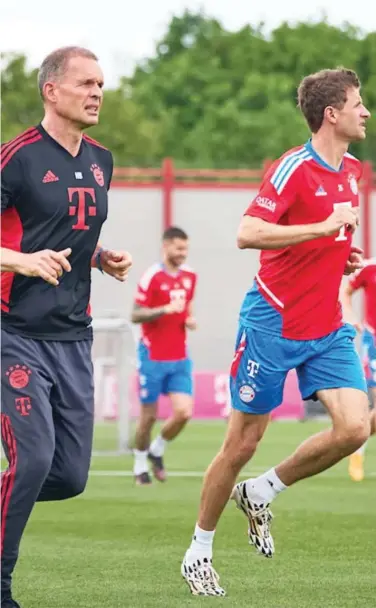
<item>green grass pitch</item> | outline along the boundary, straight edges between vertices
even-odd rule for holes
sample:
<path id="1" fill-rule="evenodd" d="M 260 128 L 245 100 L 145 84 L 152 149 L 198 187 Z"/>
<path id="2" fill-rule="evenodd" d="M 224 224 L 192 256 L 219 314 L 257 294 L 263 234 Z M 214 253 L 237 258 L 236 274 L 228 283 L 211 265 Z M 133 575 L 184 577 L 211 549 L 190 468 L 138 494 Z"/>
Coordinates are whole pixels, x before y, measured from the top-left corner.
<path id="1" fill-rule="evenodd" d="M 180 575 L 180 563 L 193 531 L 203 472 L 220 445 L 225 431 L 225 422 L 199 423 L 195 422 L 168 449 L 166 460 L 169 472 L 174 472 L 166 484 L 154 484 L 150 487 L 135 487 L 130 473 L 132 465 L 130 457 L 94 457 L 88 487 L 82 496 L 64 502 L 37 504 L 21 545 L 21 555 L 14 577 L 14 596 L 24 608 L 182 608 L 221 605 L 234 608 L 373 608 L 376 604 L 376 438 L 369 441 L 366 460 L 367 478 L 357 485 L 348 479 L 345 461 L 323 475 L 299 483 L 279 496 L 272 507 L 275 515 L 273 530 L 277 554 L 270 560 L 257 556 L 247 542 L 245 517 L 230 503 L 216 532 L 214 562 L 228 595 L 224 598 L 193 598 Z M 256 456 L 245 472 L 257 473 L 266 470 L 292 451 L 300 441 L 321 428 L 325 423 L 272 423 Z M 106 445 L 106 431 L 98 428 L 96 442 Z"/>

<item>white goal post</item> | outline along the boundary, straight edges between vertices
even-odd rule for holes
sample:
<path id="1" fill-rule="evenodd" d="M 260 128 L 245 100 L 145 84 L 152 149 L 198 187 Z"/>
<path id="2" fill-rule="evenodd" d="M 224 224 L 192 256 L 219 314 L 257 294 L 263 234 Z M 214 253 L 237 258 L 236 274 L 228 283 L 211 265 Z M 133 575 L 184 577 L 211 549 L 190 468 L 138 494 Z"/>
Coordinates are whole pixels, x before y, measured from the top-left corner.
<path id="1" fill-rule="evenodd" d="M 94 318 L 92 323 L 94 335 L 93 348 L 94 381 L 95 391 L 95 412 L 94 455 L 107 455 L 124 454 L 130 452 L 132 407 L 133 383 L 136 370 L 136 340 L 133 327 L 125 318 L 107 316 L 103 318 L 99 317 Z"/>

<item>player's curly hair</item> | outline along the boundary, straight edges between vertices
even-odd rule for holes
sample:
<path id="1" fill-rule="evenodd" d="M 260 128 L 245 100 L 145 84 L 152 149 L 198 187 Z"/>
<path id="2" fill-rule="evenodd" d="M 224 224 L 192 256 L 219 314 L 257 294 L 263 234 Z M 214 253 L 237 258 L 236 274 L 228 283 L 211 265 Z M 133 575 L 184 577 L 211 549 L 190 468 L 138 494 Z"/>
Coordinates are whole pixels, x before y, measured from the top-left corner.
<path id="1" fill-rule="evenodd" d="M 338 109 L 342 109 L 347 99 L 347 91 L 351 88 L 360 88 L 360 81 L 356 73 L 352 70 L 341 67 L 336 69 L 325 69 L 313 74 L 306 76 L 301 82 L 298 89 L 298 104 L 309 126 L 312 133 L 316 133 L 322 125 L 324 116 L 325 107 L 332 106 Z"/>
<path id="2" fill-rule="evenodd" d="M 49 54 L 43 61 L 38 72 L 38 86 L 40 94 L 43 100 L 43 90 L 44 84 L 50 80 L 56 80 L 63 75 L 71 58 L 78 57 L 82 57 L 92 59 L 98 62 L 98 57 L 91 51 L 83 47 L 75 46 L 65 46 L 57 49 Z"/>

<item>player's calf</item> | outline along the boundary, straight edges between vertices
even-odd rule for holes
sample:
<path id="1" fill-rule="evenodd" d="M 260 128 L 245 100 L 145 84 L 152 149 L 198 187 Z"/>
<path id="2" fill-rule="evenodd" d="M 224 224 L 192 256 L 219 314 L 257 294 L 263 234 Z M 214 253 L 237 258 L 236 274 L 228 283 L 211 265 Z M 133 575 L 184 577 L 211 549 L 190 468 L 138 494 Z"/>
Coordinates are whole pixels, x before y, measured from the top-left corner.
<path id="1" fill-rule="evenodd" d="M 339 429 L 333 428 L 333 438 L 336 445 L 348 455 L 359 449 L 366 442 L 370 435 L 370 423 L 368 419 L 363 420 L 358 420 L 345 424 Z"/>

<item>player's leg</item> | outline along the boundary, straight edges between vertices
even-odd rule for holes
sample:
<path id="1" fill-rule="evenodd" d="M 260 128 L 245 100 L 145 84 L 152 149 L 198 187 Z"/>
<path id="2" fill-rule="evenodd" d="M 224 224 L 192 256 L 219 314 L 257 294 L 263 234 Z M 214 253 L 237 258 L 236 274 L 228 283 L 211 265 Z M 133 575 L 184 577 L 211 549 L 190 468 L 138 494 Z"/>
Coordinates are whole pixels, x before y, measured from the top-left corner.
<path id="1" fill-rule="evenodd" d="M 56 376 L 55 384 L 51 392 L 51 402 L 53 414 L 55 433 L 55 450 L 51 469 L 42 487 L 38 497 L 38 501 L 62 500 L 76 496 L 83 492 L 87 482 L 91 458 L 93 438 L 94 408 L 94 392 L 93 369 L 91 357 L 91 341 L 77 341 L 73 342 L 58 342 L 44 343 L 44 347 Z"/>
<path id="2" fill-rule="evenodd" d="M 153 441 L 150 447 L 148 457 L 151 462 L 154 476 L 160 481 L 166 481 L 166 473 L 163 460 L 164 452 L 167 444 L 178 436 L 192 416 L 193 404 L 193 393 L 192 362 L 188 359 L 171 364 L 170 372 L 166 375 L 163 388 L 163 392 L 169 396 L 172 409 L 172 414 L 164 424 L 159 435 Z"/>
<path id="3" fill-rule="evenodd" d="M 371 391 L 373 406 L 373 408 L 370 417 L 370 434 L 371 436 L 376 434 L 376 388 L 372 388 Z"/>
<path id="4" fill-rule="evenodd" d="M 181 571 L 193 594 L 198 595 L 223 595 L 225 591 L 218 585 L 218 576 L 212 568 L 212 546 L 216 527 L 223 510 L 232 494 L 235 481 L 241 469 L 251 459 L 268 424 L 270 411 L 281 403 L 284 383 L 288 369 L 285 364 L 285 360 L 279 352 L 280 345 L 274 337 L 249 330 L 239 332 L 231 373 L 231 394 L 233 410 L 231 414 L 224 443 L 208 469 L 204 479 L 198 518 L 191 544 L 184 558 Z M 258 527 L 256 531 L 264 552 L 272 552 L 273 547 L 268 528 L 270 515 L 266 504 L 255 513 L 252 504 L 247 502 L 246 516 Z M 277 356 L 273 362 L 264 358 L 275 346 Z M 239 501 L 238 506 L 243 510 L 243 502 Z"/>
<path id="5" fill-rule="evenodd" d="M 133 470 L 135 481 L 138 485 L 147 485 L 151 483 L 151 478 L 149 473 L 148 458 L 149 447 L 151 443 L 151 432 L 157 418 L 157 409 L 158 407 L 156 402 L 143 402 L 141 398 L 140 401 L 141 405 L 135 435 L 135 446 L 133 451 L 134 459 L 134 465 Z"/>
<path id="6" fill-rule="evenodd" d="M 182 574 L 194 595 L 224 595 L 225 593 L 218 583 L 219 577 L 212 567 L 213 545 L 215 530 L 222 513 L 231 495 L 237 476 L 253 455 L 263 435 L 269 420 L 269 414 L 254 415 L 239 411 L 233 410 L 230 416 L 225 439 L 221 449 L 208 468 L 204 478 L 200 501 L 198 517 L 191 544 L 185 555 L 182 566 Z"/>
<path id="7" fill-rule="evenodd" d="M 148 485 L 152 482 L 149 474 L 148 457 L 148 453 L 151 442 L 151 433 L 157 417 L 157 405 L 159 397 L 162 391 L 165 369 L 164 362 L 150 360 L 148 350 L 141 344 L 138 351 L 139 365 L 139 390 L 140 412 L 137 423 L 135 435 L 135 446 L 133 451 L 134 457 L 134 467 L 133 469 L 135 481 L 138 485 Z"/>
<path id="8" fill-rule="evenodd" d="M 12 573 L 18 557 L 20 540 L 29 517 L 43 483 L 51 467 L 55 445 L 52 411 L 49 399 L 52 381 L 38 341 L 31 340 L 2 331 L 2 402 L 1 427 L 3 448 L 8 461 L 8 468 L 2 473 L 1 484 L 1 584 L 2 606 L 9 608 L 16 605 L 11 598 L 11 585 Z"/>
<path id="9" fill-rule="evenodd" d="M 255 501 L 271 502 L 280 491 L 302 479 L 315 475 L 329 468 L 347 456 L 364 443 L 369 435 L 370 429 L 365 379 L 360 361 L 353 342 L 354 332 L 349 326 L 345 326 L 319 342 L 314 340 L 312 355 L 297 369 L 303 398 L 308 398 L 316 394 L 328 411 L 332 419 L 332 428 L 323 431 L 311 437 L 301 444 L 294 453 L 274 468 L 255 479 L 245 481 L 247 495 Z"/>
<path id="10" fill-rule="evenodd" d="M 362 348 L 363 362 L 366 375 L 368 390 L 369 388 L 370 404 L 372 409 L 370 413 L 371 435 L 375 433 L 375 425 L 376 391 L 376 338 L 367 330 L 365 330 L 362 335 Z M 348 469 L 350 477 L 353 481 L 362 481 L 364 478 L 364 462 L 366 446 L 367 441 L 349 457 L 349 465 Z"/>

